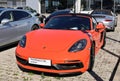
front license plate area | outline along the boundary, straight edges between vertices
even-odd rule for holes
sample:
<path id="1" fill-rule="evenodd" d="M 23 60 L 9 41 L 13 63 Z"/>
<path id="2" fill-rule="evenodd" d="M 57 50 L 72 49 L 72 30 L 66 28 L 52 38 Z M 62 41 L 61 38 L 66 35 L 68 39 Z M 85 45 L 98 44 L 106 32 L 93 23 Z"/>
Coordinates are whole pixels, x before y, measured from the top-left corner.
<path id="1" fill-rule="evenodd" d="M 34 58 L 30 58 L 28 59 L 29 63 L 29 64 L 40 65 L 47 66 L 51 66 L 51 60 L 41 59 Z"/>

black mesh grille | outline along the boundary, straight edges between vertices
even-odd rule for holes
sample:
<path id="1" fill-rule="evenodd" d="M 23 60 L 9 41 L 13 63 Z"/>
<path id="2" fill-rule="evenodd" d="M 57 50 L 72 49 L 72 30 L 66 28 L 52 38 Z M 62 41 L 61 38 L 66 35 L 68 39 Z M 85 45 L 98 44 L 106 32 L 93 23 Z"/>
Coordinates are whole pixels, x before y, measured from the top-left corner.
<path id="1" fill-rule="evenodd" d="M 65 70 L 78 69 L 83 68 L 83 64 L 80 62 L 81 63 L 68 64 L 61 64 L 53 65 L 59 70 Z"/>
<path id="2" fill-rule="evenodd" d="M 17 56 L 16 57 L 17 61 L 18 61 L 22 64 L 27 65 L 28 64 L 27 60 L 21 58 Z"/>

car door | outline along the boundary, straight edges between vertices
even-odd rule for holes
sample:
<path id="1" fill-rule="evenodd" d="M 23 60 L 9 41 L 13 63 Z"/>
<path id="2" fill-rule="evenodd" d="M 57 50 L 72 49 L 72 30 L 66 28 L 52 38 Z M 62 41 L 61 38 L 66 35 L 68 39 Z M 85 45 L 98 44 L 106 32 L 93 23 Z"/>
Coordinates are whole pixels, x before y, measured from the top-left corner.
<path id="1" fill-rule="evenodd" d="M 5 19 L 11 20 L 10 21 L 3 24 L 4 23 L 0 23 L 0 46 L 11 43 L 11 42 L 15 42 L 17 40 L 15 39 L 17 35 L 16 36 L 17 30 L 17 29 L 14 24 L 13 18 L 12 11 L 7 11 L 3 13 L 2 14 L 0 17 L 0 22 Z"/>
<path id="2" fill-rule="evenodd" d="M 31 30 L 30 22 L 31 24 L 30 18 L 32 17 L 29 13 L 22 11 L 13 11 L 14 22 L 16 23 L 17 31 L 18 36 L 21 37 L 27 32 Z"/>

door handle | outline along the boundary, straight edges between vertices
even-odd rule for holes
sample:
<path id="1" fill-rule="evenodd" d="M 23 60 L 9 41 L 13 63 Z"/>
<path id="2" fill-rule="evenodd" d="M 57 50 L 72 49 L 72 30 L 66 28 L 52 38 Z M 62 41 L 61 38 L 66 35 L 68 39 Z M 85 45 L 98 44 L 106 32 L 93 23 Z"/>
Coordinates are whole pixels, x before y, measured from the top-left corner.
<path id="1" fill-rule="evenodd" d="M 14 26 L 18 26 L 16 23 Z"/>
<path id="2" fill-rule="evenodd" d="M 30 23 L 30 21 L 26 22 L 29 23 Z"/>

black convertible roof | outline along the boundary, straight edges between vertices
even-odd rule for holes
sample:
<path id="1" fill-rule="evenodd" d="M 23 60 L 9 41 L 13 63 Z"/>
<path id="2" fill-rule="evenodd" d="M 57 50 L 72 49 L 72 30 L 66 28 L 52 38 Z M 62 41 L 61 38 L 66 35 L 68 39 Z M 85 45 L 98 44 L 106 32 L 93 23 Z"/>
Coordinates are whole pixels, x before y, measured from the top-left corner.
<path id="1" fill-rule="evenodd" d="M 78 13 L 67 13 L 58 15 L 55 16 L 66 15 L 79 16 L 86 16 L 92 18 L 92 15 L 90 14 Z"/>

